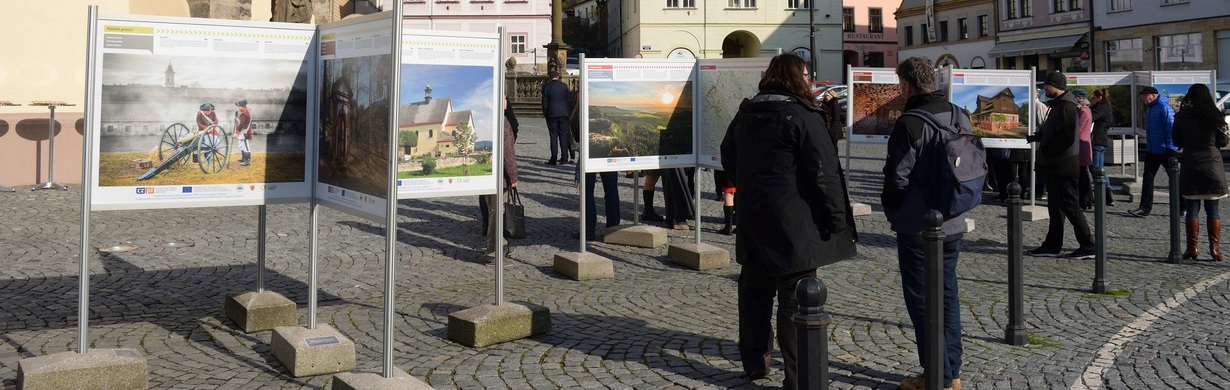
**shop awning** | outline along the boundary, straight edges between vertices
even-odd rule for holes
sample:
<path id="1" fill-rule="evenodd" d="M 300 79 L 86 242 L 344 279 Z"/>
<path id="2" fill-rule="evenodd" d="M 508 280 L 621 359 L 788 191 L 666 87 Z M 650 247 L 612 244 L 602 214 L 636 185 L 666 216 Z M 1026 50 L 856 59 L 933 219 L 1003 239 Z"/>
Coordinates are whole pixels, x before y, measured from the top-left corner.
<path id="1" fill-rule="evenodd" d="M 991 57 L 1009 57 L 1028 54 L 1049 54 L 1069 51 L 1086 34 L 1076 34 L 1072 35 L 1008 42 L 998 42 L 988 53 Z"/>

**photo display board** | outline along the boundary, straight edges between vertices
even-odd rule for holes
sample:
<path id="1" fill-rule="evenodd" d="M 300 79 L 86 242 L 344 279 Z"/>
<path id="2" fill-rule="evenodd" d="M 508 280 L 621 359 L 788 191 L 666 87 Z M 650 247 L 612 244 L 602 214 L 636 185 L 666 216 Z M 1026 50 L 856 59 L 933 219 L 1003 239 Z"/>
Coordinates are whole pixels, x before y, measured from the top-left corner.
<path id="1" fill-rule="evenodd" d="M 902 95 L 898 77 L 893 69 L 875 68 L 850 68 L 847 78 L 848 100 L 847 126 L 849 130 L 848 138 L 849 142 L 875 143 L 886 143 L 893 130 L 896 120 L 904 111 L 906 96 Z"/>
<path id="2" fill-rule="evenodd" d="M 758 84 L 771 59 L 767 58 L 738 58 L 734 59 L 698 59 L 698 68 L 697 84 L 699 91 L 699 110 L 697 130 L 698 136 L 698 166 L 721 170 L 720 147 L 730 124 L 744 99 L 750 99 L 758 93 Z"/>
<path id="3" fill-rule="evenodd" d="M 308 157 L 314 141 L 307 130 L 314 112 L 315 36 L 314 26 L 297 24 L 238 22 L 203 19 L 103 15 L 93 33 L 96 61 L 88 66 L 94 90 L 89 139 L 91 159 L 91 209 L 106 210 L 257 205 L 272 203 L 302 201 L 310 198 L 311 165 Z M 245 149 L 250 152 L 250 165 L 240 165 Z"/>
<path id="4" fill-rule="evenodd" d="M 1136 134 L 1143 137 L 1147 134 L 1144 125 L 1143 115 L 1145 108 L 1137 96 L 1141 88 L 1145 86 L 1151 86 L 1157 89 L 1160 96 L 1165 96 L 1174 110 L 1178 111 L 1181 101 L 1191 86 L 1195 84 L 1206 84 L 1213 91 L 1215 86 L 1214 73 L 1210 71 L 1150 71 L 1146 72 L 1134 72 L 1136 83 L 1131 98 L 1136 99 L 1135 122 Z"/>
<path id="5" fill-rule="evenodd" d="M 1132 110 L 1134 101 L 1138 99 L 1133 92 L 1133 78 L 1131 72 L 1117 72 L 1113 73 L 1072 73 L 1066 74 L 1067 84 L 1067 92 L 1072 92 L 1076 90 L 1084 90 L 1091 101 L 1096 90 L 1106 90 L 1113 117 L 1108 134 L 1115 135 L 1121 135 L 1130 134 L 1134 128 Z"/>
<path id="6" fill-rule="evenodd" d="M 1028 70 L 978 70 L 958 69 L 951 71 L 950 84 L 950 101 L 969 112 L 975 135 L 982 136 L 985 147 L 992 148 L 1011 148 L 1028 149 L 1031 145 L 1024 140 L 1028 134 L 1033 88 L 1032 72 Z"/>
<path id="7" fill-rule="evenodd" d="M 587 145 L 583 148 L 586 172 L 595 172 L 683 167 L 696 166 L 693 101 L 697 66 L 695 60 L 585 59 L 582 64 L 581 97 L 585 110 L 582 110 L 582 139 Z"/>
<path id="8" fill-rule="evenodd" d="M 393 128 L 390 122 L 391 96 L 395 93 L 394 76 L 400 61 L 394 59 L 394 31 L 400 21 L 390 11 L 320 26 L 320 66 L 321 72 L 317 178 L 315 196 L 322 204 L 377 222 L 384 222 L 389 196 L 389 148 Z"/>
<path id="9" fill-rule="evenodd" d="M 397 190 L 399 199 L 462 195 L 495 194 L 497 187 L 497 178 L 493 168 L 494 162 L 502 156 L 502 138 L 498 138 L 503 129 L 502 104 L 495 81 L 500 80 L 500 34 L 483 34 L 456 32 L 436 32 L 425 30 L 405 30 L 402 41 L 399 120 L 397 124 L 399 145 Z"/>

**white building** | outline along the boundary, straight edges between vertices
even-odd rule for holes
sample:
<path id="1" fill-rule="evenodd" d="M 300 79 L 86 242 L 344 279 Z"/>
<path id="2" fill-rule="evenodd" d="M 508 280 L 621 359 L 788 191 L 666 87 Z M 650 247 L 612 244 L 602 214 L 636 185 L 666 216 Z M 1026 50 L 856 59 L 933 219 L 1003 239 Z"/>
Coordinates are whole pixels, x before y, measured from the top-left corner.
<path id="1" fill-rule="evenodd" d="M 551 0 L 485 1 L 429 0 L 404 0 L 403 14 L 406 28 L 494 33 L 500 25 L 506 28 L 506 53 L 517 61 L 517 71 L 532 72 L 536 63 L 541 67 L 545 66 L 547 56 L 546 49 L 542 47 L 551 41 Z"/>
<path id="2" fill-rule="evenodd" d="M 903 0 L 896 13 L 899 45 L 898 61 L 917 56 L 931 59 L 936 66 L 950 65 L 956 68 L 978 69 L 985 68 L 997 68 L 989 53 L 995 45 L 996 34 L 995 27 L 995 3 L 991 0 L 934 0 L 933 14 L 934 20 L 934 38 L 928 34 L 928 22 L 926 14 L 926 0 Z"/>

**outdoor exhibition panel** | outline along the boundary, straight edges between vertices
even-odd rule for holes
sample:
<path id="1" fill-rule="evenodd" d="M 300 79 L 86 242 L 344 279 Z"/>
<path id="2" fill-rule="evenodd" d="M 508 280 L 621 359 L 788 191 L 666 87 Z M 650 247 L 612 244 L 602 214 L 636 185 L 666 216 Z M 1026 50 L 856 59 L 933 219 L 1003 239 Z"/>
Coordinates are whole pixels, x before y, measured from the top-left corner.
<path id="1" fill-rule="evenodd" d="M 893 69 L 875 68 L 848 68 L 847 75 L 848 104 L 846 125 L 849 130 L 848 138 L 849 142 L 872 143 L 886 143 L 894 127 L 896 120 L 904 111 L 906 97 L 902 95 L 898 77 Z"/>
<path id="2" fill-rule="evenodd" d="M 256 205 L 279 202 L 303 201 L 310 197 L 311 168 L 307 152 L 314 142 L 308 131 L 314 107 L 314 25 L 228 21 L 194 18 L 124 16 L 99 16 L 91 45 L 97 52 L 89 68 L 93 88 L 88 139 L 90 158 L 95 159 L 91 170 L 92 210 L 107 210 Z M 240 101 L 245 101 L 253 137 L 243 140 L 235 136 L 240 125 Z M 240 142 L 251 144 L 251 166 L 240 166 Z"/>
<path id="3" fill-rule="evenodd" d="M 1143 86 L 1150 86 L 1158 90 L 1159 96 L 1165 96 L 1173 109 L 1177 112 L 1180 104 L 1191 86 L 1197 84 L 1204 84 L 1209 88 L 1210 92 L 1215 91 L 1214 71 L 1203 70 L 1205 71 L 1162 71 L 1136 72 L 1143 77 L 1138 77 L 1137 92 Z M 1144 129 L 1138 127 L 1138 131 L 1143 135 Z M 1143 116 L 1143 108 L 1137 111 Z"/>
<path id="4" fill-rule="evenodd" d="M 502 153 L 503 118 L 497 80 L 501 80 L 500 35 L 491 33 L 439 32 L 424 30 L 408 30 L 403 32 L 402 41 L 399 120 L 397 124 L 399 147 L 397 186 L 399 199 L 485 194 L 495 194 L 497 177 L 494 168 Z"/>
<path id="5" fill-rule="evenodd" d="M 390 149 L 393 135 L 391 116 L 394 109 L 395 77 L 400 61 L 394 57 L 396 20 L 384 13 L 320 26 L 321 93 L 319 126 L 317 179 L 315 197 L 321 204 L 378 222 L 384 221 L 387 210 Z"/>
<path id="6" fill-rule="evenodd" d="M 1083 90 L 1091 101 L 1095 91 L 1105 89 L 1109 97 L 1108 101 L 1112 109 L 1112 119 L 1109 133 L 1113 135 L 1126 134 L 1132 134 L 1134 116 L 1131 113 L 1137 98 L 1133 91 L 1133 78 L 1131 72 L 1117 72 L 1115 73 L 1072 73 L 1066 74 L 1067 92 L 1073 92 L 1077 90 Z M 1046 118 L 1038 118 L 1039 122 Z"/>
<path id="7" fill-rule="evenodd" d="M 744 99 L 750 99 L 758 93 L 759 82 L 771 58 L 735 58 L 733 59 L 698 59 L 697 86 L 698 90 L 699 112 L 697 126 L 698 146 L 697 161 L 699 167 L 718 169 L 722 169 L 720 152 L 720 147 L 730 124 Z"/>
<path id="8" fill-rule="evenodd" d="M 985 70 L 951 69 L 947 78 L 950 101 L 969 113 L 974 133 L 982 138 L 985 146 L 991 148 L 1007 148 L 1030 149 L 1030 144 L 1024 139 L 1028 133 L 1030 113 L 1032 112 L 1033 88 L 1032 72 L 1028 70 Z M 1034 122 L 1041 122 L 1041 118 Z"/>
<path id="9" fill-rule="evenodd" d="M 696 163 L 694 128 L 695 114 L 693 107 L 697 64 L 695 60 L 584 59 L 582 63 L 581 88 L 581 113 L 584 167 L 586 172 L 596 172 L 684 167 L 694 167 Z"/>

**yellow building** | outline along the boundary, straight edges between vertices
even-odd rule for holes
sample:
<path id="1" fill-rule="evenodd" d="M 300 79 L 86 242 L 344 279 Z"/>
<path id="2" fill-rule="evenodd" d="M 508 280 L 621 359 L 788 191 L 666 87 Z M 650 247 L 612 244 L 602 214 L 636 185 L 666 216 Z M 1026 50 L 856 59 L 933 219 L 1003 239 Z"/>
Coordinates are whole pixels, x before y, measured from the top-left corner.
<path id="1" fill-rule="evenodd" d="M 812 44 L 809 40 L 809 27 L 813 22 L 808 11 L 810 0 L 714 0 L 708 1 L 686 0 L 665 1 L 659 0 L 633 0 L 607 3 L 608 29 L 608 54 L 612 57 L 677 58 L 711 58 L 766 57 L 775 55 L 779 50 L 786 53 L 793 52 L 810 60 Z M 842 1 L 814 1 L 815 50 L 817 55 L 817 80 L 841 80 L 844 73 L 842 66 Z"/>
<path id="2" fill-rule="evenodd" d="M 411 148 L 410 155 L 414 157 L 419 157 L 429 154 L 439 157 L 446 156 L 452 156 L 457 154 L 457 140 L 455 136 L 458 127 L 464 125 L 474 132 L 474 126 L 472 110 L 454 111 L 451 102 L 451 98 L 431 99 L 431 86 L 426 86 L 425 91 L 425 96 L 423 101 L 402 105 L 399 114 L 399 129 L 404 135 L 407 131 L 417 135 L 417 146 Z M 473 151 L 473 143 L 468 150 Z"/>

